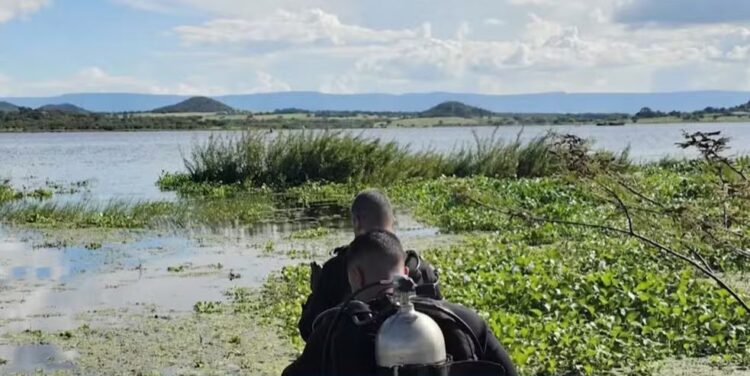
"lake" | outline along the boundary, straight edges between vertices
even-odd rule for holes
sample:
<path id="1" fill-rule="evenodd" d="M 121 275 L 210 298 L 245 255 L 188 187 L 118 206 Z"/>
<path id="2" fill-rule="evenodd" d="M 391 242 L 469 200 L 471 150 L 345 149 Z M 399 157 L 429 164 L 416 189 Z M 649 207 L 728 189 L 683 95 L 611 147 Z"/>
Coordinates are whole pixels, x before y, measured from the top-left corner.
<path id="1" fill-rule="evenodd" d="M 183 171 L 182 154 L 189 152 L 193 144 L 205 141 L 211 134 L 233 135 L 239 132 L 169 131 L 165 132 L 14 133 L 0 134 L 0 178 L 10 179 L 14 186 L 31 188 L 45 186 L 47 181 L 64 185 L 80 181 L 91 182 L 82 194 L 72 197 L 98 201 L 116 199 L 129 200 L 168 199 L 173 197 L 171 193 L 160 192 L 154 183 L 163 171 Z M 520 132 L 522 140 L 527 140 L 553 130 L 559 133 L 570 133 L 595 141 L 595 147 L 615 151 L 631 147 L 631 156 L 638 161 L 654 161 L 666 156 L 685 156 L 685 152 L 674 146 L 682 137 L 682 131 L 720 131 L 731 138 L 732 154 L 750 154 L 750 123 L 713 124 L 698 124 L 640 125 L 619 127 L 575 126 L 511 126 L 498 128 L 495 136 L 512 142 Z M 419 150 L 429 148 L 447 152 L 460 145 L 473 142 L 475 133 L 480 138 L 492 137 L 495 127 L 447 127 L 443 128 L 397 128 L 348 131 L 408 145 Z"/>

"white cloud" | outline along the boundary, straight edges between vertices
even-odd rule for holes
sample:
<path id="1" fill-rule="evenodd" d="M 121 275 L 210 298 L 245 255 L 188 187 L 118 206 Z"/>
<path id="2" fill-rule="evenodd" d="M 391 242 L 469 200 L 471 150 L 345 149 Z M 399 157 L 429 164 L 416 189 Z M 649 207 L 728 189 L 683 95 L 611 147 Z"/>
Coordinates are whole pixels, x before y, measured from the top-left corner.
<path id="1" fill-rule="evenodd" d="M 162 13 L 170 13 L 174 10 L 176 5 L 174 1 L 165 1 L 143 0 L 112 0 L 116 3 L 126 5 L 136 9 L 153 12 Z"/>
<path id="2" fill-rule="evenodd" d="M 322 93 L 337 94 L 346 94 L 353 93 L 357 92 L 358 82 L 357 75 L 350 73 L 345 73 L 345 74 L 336 76 L 328 79 L 327 81 L 323 83 L 319 89 Z"/>
<path id="3" fill-rule="evenodd" d="M 11 78 L 5 75 L 1 74 L 0 75 L 0 96 L 8 96 L 10 92 L 10 90 L 9 92 L 11 82 Z"/>
<path id="4" fill-rule="evenodd" d="M 487 18 L 483 20 L 483 22 L 484 24 L 490 26 L 498 26 L 503 25 L 506 23 L 504 21 L 497 18 Z"/>
<path id="5" fill-rule="evenodd" d="M 192 11 L 203 16 L 216 16 L 249 19 L 260 15 L 267 17 L 279 9 L 303 9 L 318 8 L 332 10 L 338 9 L 339 11 L 347 9 L 351 3 L 350 0 L 113 0 L 111 1 L 142 10 L 163 13 L 184 13 Z"/>
<path id="6" fill-rule="evenodd" d="M 272 92 L 291 91 L 291 86 L 287 83 L 279 79 L 274 77 L 270 73 L 260 71 L 256 73 L 258 84 L 255 88 L 251 89 L 251 92 L 259 93 Z"/>
<path id="7" fill-rule="evenodd" d="M 42 8 L 50 4 L 52 0 L 2 0 L 0 3 L 0 23 L 6 22 L 15 18 L 29 15 L 38 11 Z"/>
<path id="8" fill-rule="evenodd" d="M 532 14 L 523 36 L 520 40 L 502 41 L 484 41 L 467 39 L 464 32 L 459 32 L 456 39 L 421 38 L 402 41 L 391 46 L 375 51 L 359 60 L 356 66 L 358 72 L 393 78 L 430 79 L 450 77 L 462 78 L 468 73 L 491 75 L 506 73 L 515 69 L 577 69 L 596 66 L 632 64 L 638 62 L 641 56 L 639 48 L 633 45 L 609 40 L 603 41 L 582 39 L 578 27 L 565 27 Z"/>
<path id="9" fill-rule="evenodd" d="M 36 92 L 49 93 L 84 92 L 115 91 L 120 90 L 125 91 L 133 89 L 144 89 L 145 87 L 139 80 L 133 77 L 121 76 L 114 76 L 109 74 L 100 68 L 95 66 L 85 68 L 80 70 L 70 77 L 51 80 L 23 83 L 24 93 L 32 94 Z"/>
<path id="10" fill-rule="evenodd" d="M 545 6 L 554 5 L 559 2 L 556 0 L 508 0 L 509 3 L 515 5 L 528 5 Z"/>
<path id="11" fill-rule="evenodd" d="M 185 44 L 209 44 L 263 42 L 276 42 L 294 44 L 325 43 L 336 45 L 343 45 L 365 43 L 382 43 L 395 41 L 404 38 L 413 38 L 419 35 L 420 29 L 406 30 L 376 30 L 354 25 L 343 24 L 336 15 L 330 14 L 318 9 L 310 9 L 305 11 L 293 12 L 279 10 L 274 15 L 260 19 L 221 19 L 213 20 L 198 26 L 180 26 L 175 29 Z"/>
<path id="12" fill-rule="evenodd" d="M 750 29 L 736 22 L 688 23 L 663 23 L 656 27 L 635 27 L 619 18 L 624 8 L 647 0 L 436 0 L 430 1 L 372 0 L 108 0 L 135 8 L 198 21 L 184 23 L 162 36 L 180 41 L 164 51 L 153 51 L 147 69 L 157 79 L 142 78 L 127 70 L 114 73 L 92 67 L 66 78 L 41 82 L 0 81 L 0 92 L 139 91 L 163 93 L 206 94 L 300 90 L 318 90 L 335 93 L 386 91 L 482 91 L 486 92 L 571 91 L 627 91 L 678 88 L 729 89 L 750 88 L 747 71 L 750 64 Z"/>
<path id="13" fill-rule="evenodd" d="M 26 82 L 8 80 L 6 96 L 22 96 L 55 95 L 69 93 L 98 92 L 134 92 L 160 94 L 203 95 L 210 95 L 223 94 L 229 91 L 225 88 L 220 86 L 195 84 L 190 82 L 180 82 L 165 84 L 127 75 L 115 75 L 107 72 L 99 67 L 93 66 L 82 69 L 70 76 L 56 79 Z"/>
<path id="14" fill-rule="evenodd" d="M 187 77 L 179 82 L 167 83 L 124 75 L 116 75 L 108 72 L 99 67 L 94 66 L 82 69 L 67 77 L 51 80 L 24 82 L 13 81 L 7 77 L 0 74 L 0 96 L 23 96 L 54 95 L 67 93 L 124 92 L 132 92 L 158 94 L 196 95 L 215 95 L 289 91 L 293 88 L 289 84 L 264 71 L 257 71 L 254 83 L 235 82 L 231 85 L 221 85 L 214 83 L 210 77 Z"/>
<path id="15" fill-rule="evenodd" d="M 473 82 L 485 90 L 495 91 L 510 88 L 497 82 L 513 81 L 522 93 L 524 83 L 531 90 L 589 90 L 604 91 L 608 86 L 612 90 L 649 90 L 653 76 L 670 67 L 686 64 L 700 65 L 702 74 L 723 68 L 713 64 L 736 64 L 740 61 L 747 61 L 750 50 L 750 30 L 728 26 L 694 29 L 664 30 L 629 30 L 622 26 L 610 25 L 599 33 L 588 33 L 573 25 L 567 26 L 531 13 L 523 32 L 514 40 L 471 40 L 460 31 L 455 39 L 423 38 L 408 39 L 373 50 L 358 59 L 352 74 L 377 79 L 387 79 L 393 82 L 457 82 L 471 88 Z M 712 83 L 724 83 L 723 78 L 704 82 L 708 85 Z M 518 77 L 525 77 L 527 81 L 518 81 Z"/>
<path id="16" fill-rule="evenodd" d="M 456 39 L 460 40 L 464 40 L 468 38 L 472 31 L 471 27 L 468 22 L 465 21 L 460 24 L 458 29 L 456 33 Z"/>

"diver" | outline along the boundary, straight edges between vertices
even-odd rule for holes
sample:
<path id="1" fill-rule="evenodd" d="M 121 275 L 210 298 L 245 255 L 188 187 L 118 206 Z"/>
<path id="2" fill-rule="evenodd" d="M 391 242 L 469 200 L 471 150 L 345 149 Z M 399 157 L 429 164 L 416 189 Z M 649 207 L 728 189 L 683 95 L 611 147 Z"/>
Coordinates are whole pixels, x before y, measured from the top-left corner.
<path id="1" fill-rule="evenodd" d="M 346 301 L 320 315 L 314 324 L 313 332 L 300 356 L 284 370 L 282 376 L 342 375 L 348 376 L 383 375 L 434 375 L 517 376 L 517 372 L 507 352 L 477 313 L 463 306 L 440 300 L 415 296 L 416 284 L 407 277 L 409 271 L 405 263 L 407 257 L 398 238 L 388 231 L 377 230 L 357 236 L 349 246 L 346 270 L 352 292 Z"/>
<path id="2" fill-rule="evenodd" d="M 333 250 L 333 257 L 326 262 L 321 269 L 316 263 L 311 264 L 311 293 L 304 304 L 298 327 L 301 336 L 306 342 L 312 331 L 312 325 L 318 315 L 328 309 L 339 305 L 351 292 L 346 269 L 346 259 L 348 252 L 348 246 L 343 246 Z M 351 217 L 355 236 L 374 230 L 385 230 L 393 232 L 394 214 L 390 201 L 383 193 L 377 190 L 365 190 L 356 196 L 351 207 Z M 418 296 L 442 299 L 439 289 L 437 272 L 433 266 L 423 259 L 414 251 L 407 251 L 407 258 L 406 263 L 410 271 L 409 276 L 418 284 L 417 291 Z"/>

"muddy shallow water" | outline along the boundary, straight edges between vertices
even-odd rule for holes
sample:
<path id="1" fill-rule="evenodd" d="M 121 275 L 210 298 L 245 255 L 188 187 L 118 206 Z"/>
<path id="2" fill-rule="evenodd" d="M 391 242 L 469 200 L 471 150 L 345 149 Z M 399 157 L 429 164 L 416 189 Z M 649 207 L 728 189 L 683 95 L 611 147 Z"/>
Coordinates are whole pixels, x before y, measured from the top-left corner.
<path id="1" fill-rule="evenodd" d="M 290 234 L 320 224 L 303 220 L 291 223 L 268 223 L 249 228 L 154 231 L 118 231 L 104 232 L 96 230 L 40 231 L 0 228 L 0 336 L 29 331 L 55 332 L 75 329 L 83 324 L 104 327 L 118 323 L 114 312 L 143 313 L 150 315 L 186 316 L 192 314 L 194 304 L 199 301 L 226 301 L 224 293 L 234 287 L 258 287 L 269 274 L 287 264 L 301 262 L 288 256 L 303 254 L 306 258 L 324 260 L 335 246 L 345 243 L 351 236 L 346 219 L 326 223 L 331 231 L 322 239 L 293 239 Z M 14 346 L 0 340 L 0 362 L 7 361 L 5 365 L 0 364 L 0 373 L 28 372 L 38 368 L 46 371 L 65 370 L 75 363 L 76 354 L 53 347 L 28 344 Z M 435 229 L 423 226 L 405 215 L 401 215 L 398 229 L 407 245 L 426 247 L 440 240 Z M 99 319 L 91 321 L 81 316 L 95 312 Z"/>
<path id="2" fill-rule="evenodd" d="M 56 249 L 34 249 L 29 243 L 21 243 L 11 237 L 0 241 L 0 259 L 3 264 L 1 278 L 6 290 L 0 308 L 0 319 L 9 322 L 1 331 L 29 329 L 58 330 L 76 326 L 72 319 L 75 313 L 92 309 L 129 307 L 136 305 L 156 304 L 165 309 L 179 311 L 190 311 L 197 300 L 221 300 L 222 292 L 235 285 L 253 285 L 259 283 L 268 271 L 278 269 L 285 261 L 277 257 L 259 257 L 259 250 L 234 244 L 208 245 L 184 238 L 170 236 L 166 237 L 150 237 L 126 244 L 104 244 L 101 249 L 91 250 L 78 246 Z M 230 282 L 228 276 L 230 270 L 247 277 Z M 169 267 L 184 267 L 182 272 L 169 272 Z"/>

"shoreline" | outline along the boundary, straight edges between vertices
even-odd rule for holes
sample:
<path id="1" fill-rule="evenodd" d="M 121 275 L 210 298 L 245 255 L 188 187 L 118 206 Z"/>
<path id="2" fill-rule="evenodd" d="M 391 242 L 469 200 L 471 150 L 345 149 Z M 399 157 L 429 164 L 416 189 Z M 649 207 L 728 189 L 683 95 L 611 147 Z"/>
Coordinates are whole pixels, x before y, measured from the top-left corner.
<path id="1" fill-rule="evenodd" d="M 598 125 L 594 123 L 531 124 L 507 124 L 503 125 L 487 124 L 451 124 L 412 126 L 334 127 L 278 127 L 274 126 L 228 127 L 182 128 L 150 128 L 98 129 L 80 128 L 56 130 L 44 129 L 37 130 L 27 129 L 0 129 L 0 134 L 27 134 L 92 133 L 141 133 L 162 132 L 166 133 L 177 132 L 209 132 L 222 131 L 233 132 L 256 131 L 337 131 L 391 129 L 422 129 L 445 128 L 494 128 L 527 127 L 535 128 L 542 127 L 554 128 L 561 127 L 625 128 L 661 126 L 713 124 L 750 125 L 750 118 L 743 119 L 714 121 L 689 122 L 677 120 L 628 123 L 621 125 Z"/>

